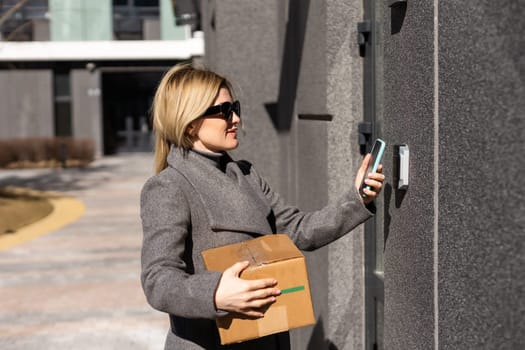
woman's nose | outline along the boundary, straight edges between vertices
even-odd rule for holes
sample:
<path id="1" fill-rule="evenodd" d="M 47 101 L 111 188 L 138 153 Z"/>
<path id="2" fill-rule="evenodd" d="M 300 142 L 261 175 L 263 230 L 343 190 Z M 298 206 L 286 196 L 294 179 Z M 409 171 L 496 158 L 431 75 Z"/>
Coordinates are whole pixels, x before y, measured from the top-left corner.
<path id="1" fill-rule="evenodd" d="M 238 113 L 232 112 L 232 120 L 231 120 L 233 124 L 239 124 L 241 121 L 241 119 L 239 115 L 236 114 Z"/>

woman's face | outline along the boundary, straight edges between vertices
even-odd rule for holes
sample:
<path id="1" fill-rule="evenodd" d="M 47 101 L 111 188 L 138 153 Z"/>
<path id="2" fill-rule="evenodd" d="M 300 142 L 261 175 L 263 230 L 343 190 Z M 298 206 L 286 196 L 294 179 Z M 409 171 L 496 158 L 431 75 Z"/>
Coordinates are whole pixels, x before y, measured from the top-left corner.
<path id="1" fill-rule="evenodd" d="M 230 121 L 218 116 L 203 117 L 196 120 L 190 124 L 189 131 L 194 138 L 193 144 L 193 148 L 200 151 L 217 152 L 226 151 L 234 149 L 238 146 L 237 131 L 240 120 L 240 116 L 234 113 Z M 228 89 L 221 88 L 217 97 L 214 102 L 214 106 L 227 102 L 232 103 L 232 98 Z"/>

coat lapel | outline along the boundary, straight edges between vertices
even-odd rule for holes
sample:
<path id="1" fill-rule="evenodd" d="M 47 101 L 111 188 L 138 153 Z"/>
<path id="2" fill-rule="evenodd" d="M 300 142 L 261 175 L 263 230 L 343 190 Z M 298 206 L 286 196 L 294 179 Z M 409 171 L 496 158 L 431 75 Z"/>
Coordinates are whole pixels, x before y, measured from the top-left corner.
<path id="1" fill-rule="evenodd" d="M 205 209 L 211 229 L 215 231 L 229 231 L 255 233 L 263 235 L 273 233 L 268 220 L 271 213 L 271 208 L 265 200 L 261 191 L 257 191 L 249 181 L 244 173 L 235 162 L 231 161 L 227 163 L 225 172 L 221 171 L 212 160 L 190 151 L 184 154 L 178 148 L 172 148 L 168 157 L 168 164 L 184 176 L 199 195 Z"/>

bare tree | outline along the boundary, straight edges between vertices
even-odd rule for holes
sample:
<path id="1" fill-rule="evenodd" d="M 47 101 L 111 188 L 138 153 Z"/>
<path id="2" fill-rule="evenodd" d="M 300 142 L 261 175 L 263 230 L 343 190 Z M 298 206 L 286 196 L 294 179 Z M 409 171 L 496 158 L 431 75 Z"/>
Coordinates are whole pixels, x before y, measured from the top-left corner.
<path id="1" fill-rule="evenodd" d="M 0 26 L 2 26 L 4 22 L 8 20 L 11 16 L 28 2 L 28 0 L 20 0 L 12 7 L 3 14 L 0 17 Z"/>

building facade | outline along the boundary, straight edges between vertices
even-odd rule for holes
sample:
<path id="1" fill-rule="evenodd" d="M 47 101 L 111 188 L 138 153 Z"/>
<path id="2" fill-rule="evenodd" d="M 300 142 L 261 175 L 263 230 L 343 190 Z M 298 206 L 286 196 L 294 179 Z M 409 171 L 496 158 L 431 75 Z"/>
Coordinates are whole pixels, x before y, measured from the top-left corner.
<path id="1" fill-rule="evenodd" d="M 524 176 L 524 117 L 525 113 L 524 58 L 525 3 L 521 1 L 424 1 L 260 0 L 202 1 L 202 24 L 206 40 L 206 64 L 235 80 L 243 107 L 245 135 L 236 157 L 249 159 L 286 199 L 306 210 L 319 208 L 351 186 L 362 155 L 376 136 L 389 143 L 384 159 L 387 180 L 375 219 L 328 247 L 307 255 L 317 321 L 316 326 L 292 331 L 293 349 L 522 349 L 525 345 L 525 321 Z M 405 164 L 410 174 L 399 188 L 399 167 Z M 407 145 L 409 157 L 400 162 L 398 149 Z"/>
<path id="2" fill-rule="evenodd" d="M 169 0 L 107 0 L 93 1 L 71 0 L 7 0 L 1 2 L 0 83 L 4 92 L 0 98 L 0 138 L 47 136 L 70 136 L 94 139 L 97 156 L 123 151 L 151 150 L 148 120 L 151 101 L 155 88 L 166 69 L 176 63 L 203 55 L 203 37 L 193 33 L 189 25 L 176 25 L 173 2 Z"/>

